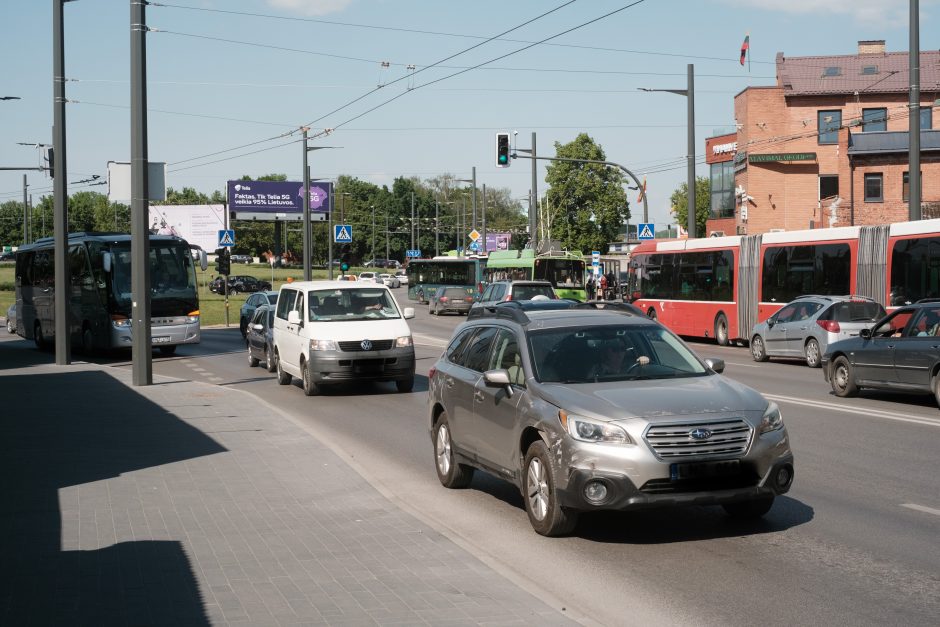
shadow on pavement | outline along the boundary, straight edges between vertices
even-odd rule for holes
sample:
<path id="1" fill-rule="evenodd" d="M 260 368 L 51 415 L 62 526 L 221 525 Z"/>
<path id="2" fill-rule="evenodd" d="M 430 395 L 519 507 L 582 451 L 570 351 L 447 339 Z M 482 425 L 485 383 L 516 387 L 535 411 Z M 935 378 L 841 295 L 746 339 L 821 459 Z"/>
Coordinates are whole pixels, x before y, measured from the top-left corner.
<path id="1" fill-rule="evenodd" d="M 0 417 L 0 594 L 0 624 L 158 625 L 163 624 L 209 625 L 197 580 L 182 544 L 150 525 L 154 510 L 160 516 L 155 488 L 144 494 L 145 483 L 154 484 L 154 473 L 143 479 L 135 471 L 226 451 L 216 442 L 104 372 L 64 370 L 60 373 L 36 372 L 0 377 L 4 393 L 4 409 Z M 32 357 L 16 355 L 16 363 L 32 366 Z M 12 357 L 9 347 L 3 347 L 2 358 Z M 41 362 L 50 363 L 48 354 L 37 354 Z M 167 498 L 162 510 L 174 505 Z"/>

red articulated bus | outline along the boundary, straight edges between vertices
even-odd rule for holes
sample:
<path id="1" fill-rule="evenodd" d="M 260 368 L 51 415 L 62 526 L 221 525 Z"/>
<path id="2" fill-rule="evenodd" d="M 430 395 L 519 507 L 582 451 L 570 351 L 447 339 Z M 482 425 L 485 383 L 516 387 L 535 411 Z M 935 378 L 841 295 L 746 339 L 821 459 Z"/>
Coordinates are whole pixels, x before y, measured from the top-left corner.
<path id="1" fill-rule="evenodd" d="M 930 297 L 940 297 L 940 218 L 886 225 L 845 227 L 687 240 L 655 240 L 642 243 L 630 253 L 630 301 L 680 335 L 716 339 L 720 345 L 749 341 L 753 326 L 779 310 L 784 304 L 804 294 L 869 296 L 888 308 Z"/>

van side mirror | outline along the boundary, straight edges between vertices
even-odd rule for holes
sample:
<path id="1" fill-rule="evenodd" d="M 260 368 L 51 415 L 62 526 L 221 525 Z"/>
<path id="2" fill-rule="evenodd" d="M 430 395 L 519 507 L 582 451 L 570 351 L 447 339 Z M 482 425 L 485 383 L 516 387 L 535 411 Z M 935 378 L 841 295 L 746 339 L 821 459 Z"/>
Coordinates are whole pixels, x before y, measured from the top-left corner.
<path id="1" fill-rule="evenodd" d="M 295 324 L 293 325 L 301 324 L 301 318 L 299 312 L 295 310 L 288 311 L 288 317 L 287 319 L 289 324 Z"/>
<path id="2" fill-rule="evenodd" d="M 406 319 L 411 319 L 415 317 L 415 311 L 413 307 L 407 307 L 403 309 L 403 317 Z"/>

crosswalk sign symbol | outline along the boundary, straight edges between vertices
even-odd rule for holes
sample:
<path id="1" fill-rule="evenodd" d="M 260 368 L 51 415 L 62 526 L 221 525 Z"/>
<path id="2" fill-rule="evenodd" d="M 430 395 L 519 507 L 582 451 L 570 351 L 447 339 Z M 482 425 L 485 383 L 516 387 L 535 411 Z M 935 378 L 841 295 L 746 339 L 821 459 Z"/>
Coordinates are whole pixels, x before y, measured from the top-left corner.
<path id="1" fill-rule="evenodd" d="M 234 246 L 235 242 L 235 230 L 218 230 L 219 242 L 219 247 L 230 247 Z"/>
<path id="2" fill-rule="evenodd" d="M 352 232 L 351 225 L 339 224 L 334 225 L 334 241 L 337 243 L 352 243 Z"/>
<path id="3" fill-rule="evenodd" d="M 654 229 L 654 223 L 640 223 L 638 226 L 638 240 L 651 240 L 655 238 Z"/>

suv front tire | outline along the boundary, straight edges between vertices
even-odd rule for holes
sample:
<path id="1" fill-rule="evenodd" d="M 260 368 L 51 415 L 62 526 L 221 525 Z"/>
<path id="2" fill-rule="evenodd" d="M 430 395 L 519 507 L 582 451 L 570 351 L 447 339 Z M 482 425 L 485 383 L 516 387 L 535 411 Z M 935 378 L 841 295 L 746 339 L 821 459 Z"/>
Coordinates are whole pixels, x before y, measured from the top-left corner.
<path id="1" fill-rule="evenodd" d="M 577 525 L 578 513 L 559 506 L 550 456 L 545 443 L 539 440 L 530 445 L 525 457 L 523 480 L 523 497 L 527 514 L 534 530 L 541 535 L 551 537 L 565 535 L 571 532 Z"/>

